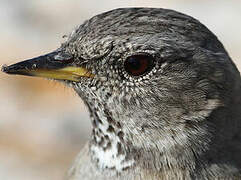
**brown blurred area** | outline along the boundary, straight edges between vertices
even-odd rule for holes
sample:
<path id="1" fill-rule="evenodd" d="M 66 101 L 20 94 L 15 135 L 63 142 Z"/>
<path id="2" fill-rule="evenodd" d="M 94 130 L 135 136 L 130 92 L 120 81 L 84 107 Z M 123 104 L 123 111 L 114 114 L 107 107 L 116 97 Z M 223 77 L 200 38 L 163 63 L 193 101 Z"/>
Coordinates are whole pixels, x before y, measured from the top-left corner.
<path id="1" fill-rule="evenodd" d="M 70 89 L 64 85 L 51 81 L 36 78 L 16 76 L 9 76 L 0 72 L 0 179 L 9 180 L 52 180 L 63 179 L 72 161 L 87 139 L 90 132 L 90 124 L 87 111 L 78 96 Z M 224 45 L 237 65 L 241 70 L 241 51 L 240 47 L 241 43 L 241 1 L 233 0 L 215 0 L 211 1 L 177 0 L 170 1 L 166 0 L 123 0 L 118 2 L 110 0 L 99 1 L 95 0 L 85 1 L 67 0 L 44 0 L 40 1 L 24 0 L 0 0 L 0 65 L 5 64 L 9 64 L 43 54 L 51 51 L 57 48 L 63 40 L 62 36 L 71 32 L 73 28 L 94 15 L 114 8 L 123 7 L 158 7 L 174 9 L 190 15 L 198 19 L 217 35 Z"/>

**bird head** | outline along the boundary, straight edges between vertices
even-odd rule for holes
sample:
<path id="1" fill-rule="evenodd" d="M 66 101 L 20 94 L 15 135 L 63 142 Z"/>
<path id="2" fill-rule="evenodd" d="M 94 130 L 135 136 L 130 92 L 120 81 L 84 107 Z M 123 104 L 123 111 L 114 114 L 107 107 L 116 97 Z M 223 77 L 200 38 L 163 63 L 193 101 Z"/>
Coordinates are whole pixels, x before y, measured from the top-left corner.
<path id="1" fill-rule="evenodd" d="M 118 9 L 98 15 L 86 21 L 70 34 L 68 40 L 52 53 L 2 68 L 4 72 L 11 74 L 18 74 L 45 77 L 62 81 L 75 89 L 89 109 L 94 128 L 92 140 L 94 144 L 108 148 L 108 142 L 104 145 L 106 138 L 111 139 L 115 134 L 120 140 L 114 144 L 118 146 L 120 141 L 125 155 L 129 152 L 155 153 L 170 154 L 174 164 L 188 161 L 192 157 L 200 156 L 204 152 L 209 150 L 214 140 L 224 136 L 223 141 L 233 135 L 224 131 L 232 127 L 225 117 L 232 111 L 230 107 L 240 101 L 240 97 L 234 98 L 240 88 L 240 76 L 238 71 L 222 45 L 214 34 L 198 21 L 191 17 L 171 10 L 144 8 L 128 8 L 126 9 Z M 156 161 L 164 163 L 164 159 Z M 185 155 L 190 158 L 180 158 Z M 235 126 L 233 132 L 238 131 Z"/>

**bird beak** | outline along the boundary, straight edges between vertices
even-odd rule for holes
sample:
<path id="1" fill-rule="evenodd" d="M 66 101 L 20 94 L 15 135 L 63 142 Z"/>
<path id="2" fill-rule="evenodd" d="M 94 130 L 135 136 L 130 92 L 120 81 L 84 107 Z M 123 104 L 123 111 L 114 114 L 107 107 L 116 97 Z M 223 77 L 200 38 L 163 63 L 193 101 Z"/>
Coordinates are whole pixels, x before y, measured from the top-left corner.
<path id="1" fill-rule="evenodd" d="M 81 76 L 82 77 L 94 77 L 94 75 L 88 70 L 84 67 L 78 67 L 73 65 L 73 58 L 70 56 L 57 51 L 48 54 L 31 59 L 27 60 L 8 66 L 4 66 L 2 67 L 2 71 L 9 74 L 14 74 L 32 76 L 42 77 L 47 78 L 59 80 L 68 80 L 77 82 L 80 81 Z"/>

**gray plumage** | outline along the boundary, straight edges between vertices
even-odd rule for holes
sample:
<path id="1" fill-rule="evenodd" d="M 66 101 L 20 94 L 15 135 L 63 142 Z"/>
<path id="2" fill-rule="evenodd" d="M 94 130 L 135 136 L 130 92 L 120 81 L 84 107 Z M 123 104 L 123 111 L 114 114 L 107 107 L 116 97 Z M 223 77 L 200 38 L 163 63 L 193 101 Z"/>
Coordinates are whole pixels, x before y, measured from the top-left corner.
<path id="1" fill-rule="evenodd" d="M 241 87 L 240 74 L 224 48 L 215 35 L 198 21 L 191 17 L 171 10 L 148 8 L 124 8 L 110 11 L 96 16 L 86 21 L 74 31 L 58 50 L 74 57 L 74 64 L 84 66 L 94 74 L 95 78 L 82 78 L 80 82 L 64 81 L 73 87 L 88 107 L 93 127 L 91 138 L 86 146 L 80 153 L 69 173 L 68 178 L 74 180 L 105 180 L 109 179 L 114 180 L 153 180 L 223 179 L 241 179 L 241 97 L 240 93 Z M 139 76 L 133 76 L 125 70 L 124 63 L 128 57 L 143 54 L 153 57 L 155 65 L 146 73 Z"/>
<path id="2" fill-rule="evenodd" d="M 72 83 L 73 87 L 88 106 L 94 126 L 89 146 L 78 157 L 69 175 L 74 179 L 211 179 L 218 178 L 229 179 L 240 178 L 241 162 L 241 145 L 240 132 L 241 128 L 240 105 L 240 74 L 217 37 L 198 21 L 186 15 L 171 10 L 142 8 L 118 9 L 95 16 L 79 27 L 62 46 L 65 51 L 87 60 L 86 64 L 100 78 L 93 82 L 85 81 L 78 83 Z M 123 69 L 123 62 L 126 57 L 137 53 L 148 53 L 156 58 L 157 65 L 150 73 L 142 77 L 134 78 L 128 75 Z M 112 146 L 117 146 L 114 139 L 118 139 L 124 157 L 121 163 L 130 163 L 123 169 L 116 169 L 117 165 L 109 163 L 114 167 L 108 166 L 108 162 L 101 162 L 93 147 L 97 146 L 99 151 L 104 150 L 109 141 Z M 112 131 L 107 133 L 100 130 L 100 125 L 113 127 Z M 100 137 L 98 142 L 96 136 Z M 115 162 L 116 157 L 112 157 Z M 121 136 L 117 135 L 121 132 Z"/>

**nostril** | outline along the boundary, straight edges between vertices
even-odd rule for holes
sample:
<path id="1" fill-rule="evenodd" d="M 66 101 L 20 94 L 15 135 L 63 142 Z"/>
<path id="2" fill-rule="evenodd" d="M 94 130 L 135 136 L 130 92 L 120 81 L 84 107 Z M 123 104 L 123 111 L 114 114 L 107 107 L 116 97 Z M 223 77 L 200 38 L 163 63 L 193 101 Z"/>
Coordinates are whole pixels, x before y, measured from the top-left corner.
<path id="1" fill-rule="evenodd" d="M 72 55 L 65 52 L 59 52 L 58 54 L 54 55 L 54 59 L 53 57 L 54 60 L 64 62 L 69 63 L 74 61 L 74 59 Z"/>

